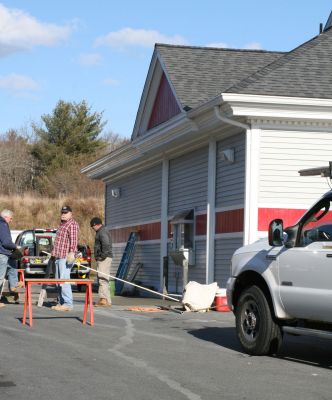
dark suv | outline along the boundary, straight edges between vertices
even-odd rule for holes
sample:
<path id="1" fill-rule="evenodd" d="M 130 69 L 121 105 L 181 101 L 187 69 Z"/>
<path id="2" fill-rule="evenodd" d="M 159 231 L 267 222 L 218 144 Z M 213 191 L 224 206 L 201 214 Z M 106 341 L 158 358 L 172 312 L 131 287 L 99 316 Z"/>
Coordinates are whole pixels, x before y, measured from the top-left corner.
<path id="1" fill-rule="evenodd" d="M 49 262 L 56 234 L 56 229 L 32 229 L 22 231 L 17 237 L 15 241 L 15 245 L 22 247 L 23 256 L 18 262 L 18 268 L 25 269 L 25 276 L 40 276 L 45 275 L 46 269 Z M 84 279 L 89 277 L 90 271 L 87 267 L 91 267 L 91 251 L 89 245 L 78 245 L 78 251 L 79 255 L 75 260 L 71 273 L 71 278 L 82 278 Z"/>

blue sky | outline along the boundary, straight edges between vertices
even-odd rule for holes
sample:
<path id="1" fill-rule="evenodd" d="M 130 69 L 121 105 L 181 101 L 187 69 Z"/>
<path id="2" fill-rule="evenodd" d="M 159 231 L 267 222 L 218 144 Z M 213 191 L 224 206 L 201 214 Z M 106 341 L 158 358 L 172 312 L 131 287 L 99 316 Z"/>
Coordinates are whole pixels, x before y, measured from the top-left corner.
<path id="1" fill-rule="evenodd" d="M 210 45 L 224 47 L 288 51 L 317 35 L 320 21 L 325 24 L 332 8 L 331 1 L 319 0 L 307 2 L 296 0 L 269 1 L 265 0 L 220 0 L 190 1 L 168 0 L 164 2 L 153 0 L 94 0 L 0 0 L 0 133 L 5 133 L 9 129 L 19 129 L 27 127 L 33 122 L 40 122 L 42 114 L 51 113 L 59 99 L 74 101 L 86 100 L 93 111 L 104 112 L 104 120 L 108 121 L 105 131 L 111 131 L 130 138 L 155 42 L 204 46 Z"/>

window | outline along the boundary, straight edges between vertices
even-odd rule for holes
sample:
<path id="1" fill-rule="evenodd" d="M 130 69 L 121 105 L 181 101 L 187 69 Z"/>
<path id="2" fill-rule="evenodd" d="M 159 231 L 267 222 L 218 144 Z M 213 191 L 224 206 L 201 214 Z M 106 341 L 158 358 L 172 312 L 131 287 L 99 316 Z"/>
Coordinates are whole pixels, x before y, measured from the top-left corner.
<path id="1" fill-rule="evenodd" d="M 331 199 L 324 199 L 314 207 L 306 217 L 303 226 L 302 233 L 302 245 L 306 246 L 307 245 L 313 242 L 322 241 L 332 241 L 332 214 Z"/>

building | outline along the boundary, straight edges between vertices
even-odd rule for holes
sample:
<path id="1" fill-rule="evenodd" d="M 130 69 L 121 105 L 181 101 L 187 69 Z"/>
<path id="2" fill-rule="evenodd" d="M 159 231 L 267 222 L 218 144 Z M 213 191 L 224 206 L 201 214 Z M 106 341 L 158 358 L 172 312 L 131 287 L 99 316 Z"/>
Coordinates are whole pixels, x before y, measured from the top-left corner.
<path id="1" fill-rule="evenodd" d="M 327 164 L 332 158 L 332 31 L 330 18 L 324 29 L 318 36 L 287 53 L 252 50 L 241 50 L 162 45 L 156 45 L 149 69 L 130 143 L 81 170 L 93 179 L 101 179 L 106 183 L 105 213 L 106 225 L 111 230 L 115 244 L 115 271 L 121 257 L 129 232 L 138 228 L 140 235 L 134 262 L 143 262 L 143 268 L 139 273 L 139 279 L 144 284 L 162 290 L 164 283 L 165 256 L 168 260 L 168 291 L 182 291 L 183 268 L 175 264 L 171 255 L 173 243 L 188 235 L 193 237 L 185 247 L 191 248 L 193 259 L 188 278 L 203 283 L 217 282 L 224 287 L 229 274 L 230 258 L 235 249 L 266 235 L 269 221 L 277 217 L 283 218 L 285 225 L 292 224 L 317 197 L 329 189 L 320 177 L 299 177 L 298 170 Z"/>

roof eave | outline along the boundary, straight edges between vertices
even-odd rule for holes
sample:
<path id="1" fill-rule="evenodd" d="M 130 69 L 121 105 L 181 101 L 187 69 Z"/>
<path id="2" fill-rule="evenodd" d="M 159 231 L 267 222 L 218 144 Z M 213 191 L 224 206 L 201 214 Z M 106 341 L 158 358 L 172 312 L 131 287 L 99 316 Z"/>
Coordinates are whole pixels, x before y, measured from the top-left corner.
<path id="1" fill-rule="evenodd" d="M 332 99 L 294 97 L 282 96 L 260 95 L 246 94 L 222 93 L 221 98 L 223 103 L 228 104 L 232 111 L 232 116 L 260 117 L 265 118 L 284 118 L 297 120 L 301 119 L 306 120 L 332 120 Z"/>
<path id="2" fill-rule="evenodd" d="M 113 174 L 119 174 L 123 170 L 129 170 L 139 164 L 143 166 L 154 160 L 160 159 L 160 154 L 165 154 L 180 143 L 187 143 L 203 135 L 198 122 L 205 114 L 211 123 L 205 125 L 204 130 L 207 130 L 218 123 L 213 111 L 214 107 L 221 106 L 224 114 L 227 118 L 243 118 L 252 120 L 256 118 L 267 119 L 275 118 L 289 121 L 294 120 L 323 120 L 332 122 L 332 99 L 303 98 L 293 97 L 258 95 L 244 94 L 222 93 L 209 101 L 187 112 L 181 113 L 170 120 L 152 129 L 147 135 L 137 138 L 119 149 L 83 168 L 81 172 L 93 179 L 101 179 L 105 180 Z M 225 118 L 225 121 L 233 122 L 229 119 Z"/>

